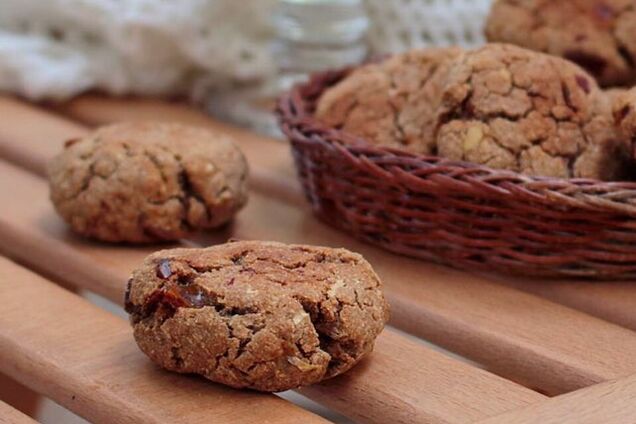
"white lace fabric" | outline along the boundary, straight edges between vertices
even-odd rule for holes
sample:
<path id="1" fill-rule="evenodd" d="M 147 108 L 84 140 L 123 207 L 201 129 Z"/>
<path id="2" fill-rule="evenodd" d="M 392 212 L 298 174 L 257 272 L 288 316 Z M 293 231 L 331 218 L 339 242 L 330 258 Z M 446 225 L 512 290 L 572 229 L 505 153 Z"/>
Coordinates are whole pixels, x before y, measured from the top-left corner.
<path id="1" fill-rule="evenodd" d="M 208 93 L 214 88 L 248 84 L 267 79 L 276 70 L 269 46 L 273 34 L 270 17 L 277 0 L 0 0 L 0 90 L 16 93 L 34 100 L 63 100 L 90 89 L 116 94 L 160 95 L 188 95 L 195 97 Z M 482 42 L 482 25 L 491 0 L 365 0 L 372 20 L 369 42 L 371 53 L 397 52 L 412 47 L 455 44 L 470 46 Z"/>

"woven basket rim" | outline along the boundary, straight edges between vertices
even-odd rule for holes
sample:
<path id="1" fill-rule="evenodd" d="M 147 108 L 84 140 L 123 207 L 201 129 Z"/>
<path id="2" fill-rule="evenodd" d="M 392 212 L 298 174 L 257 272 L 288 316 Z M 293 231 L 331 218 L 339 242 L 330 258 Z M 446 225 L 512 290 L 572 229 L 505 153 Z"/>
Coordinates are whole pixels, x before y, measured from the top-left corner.
<path id="1" fill-rule="evenodd" d="M 423 155 L 395 148 L 372 145 L 363 138 L 329 126 L 315 118 L 313 114 L 315 103 L 322 93 L 358 67 L 352 66 L 336 70 L 330 70 L 313 74 L 306 82 L 297 84 L 289 91 L 280 96 L 277 102 L 276 112 L 282 132 L 294 143 L 301 142 L 291 135 L 295 132 L 310 134 L 302 143 L 325 144 L 346 154 L 361 159 L 395 158 L 408 159 L 415 167 L 418 163 L 430 167 L 446 168 L 450 171 L 455 170 L 459 173 L 479 174 L 483 178 L 493 181 L 503 180 L 520 188 L 535 191 L 555 192 L 555 204 L 562 203 L 560 196 L 566 196 L 576 199 L 579 207 L 588 206 L 590 210 L 596 210 L 600 207 L 603 211 L 636 217 L 636 181 L 605 181 L 583 178 L 563 178 L 532 176 L 508 170 L 501 170 L 470 162 L 453 160 L 433 155 Z"/>

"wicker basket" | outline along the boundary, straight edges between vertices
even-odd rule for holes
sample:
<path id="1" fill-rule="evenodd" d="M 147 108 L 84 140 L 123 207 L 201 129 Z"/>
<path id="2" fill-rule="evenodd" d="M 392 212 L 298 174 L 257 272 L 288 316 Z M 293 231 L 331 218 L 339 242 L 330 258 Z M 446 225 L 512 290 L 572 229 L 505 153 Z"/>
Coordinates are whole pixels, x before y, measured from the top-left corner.
<path id="1" fill-rule="evenodd" d="M 530 177 L 516 173 L 435 157 L 416 155 L 398 150 L 371 146 L 363 140 L 318 122 L 312 115 L 316 101 L 322 92 L 345 76 L 349 70 L 316 74 L 308 83 L 298 86 L 279 100 L 277 111 L 282 129 L 291 141 L 294 158 L 305 193 L 314 210 L 323 220 L 363 240 L 394 252 L 466 269 L 552 277 L 570 276 L 597 279 L 617 279 L 636 278 L 636 183 Z"/>

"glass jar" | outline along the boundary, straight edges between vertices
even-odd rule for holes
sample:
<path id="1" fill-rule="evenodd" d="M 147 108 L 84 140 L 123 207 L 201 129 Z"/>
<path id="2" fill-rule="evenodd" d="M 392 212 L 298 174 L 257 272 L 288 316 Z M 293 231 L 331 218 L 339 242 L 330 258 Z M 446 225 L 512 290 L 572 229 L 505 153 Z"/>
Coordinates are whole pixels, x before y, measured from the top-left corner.
<path id="1" fill-rule="evenodd" d="M 278 78 L 280 89 L 288 89 L 293 83 L 303 79 L 310 73 L 326 69 L 342 67 L 346 65 L 363 61 L 367 54 L 366 36 L 369 25 L 369 21 L 362 0 L 279 0 L 279 4 L 273 19 L 276 36 L 273 46 L 273 53 L 279 67 Z"/>
<path id="2" fill-rule="evenodd" d="M 278 0 L 271 18 L 274 36 L 271 45 L 272 55 L 277 67 L 275 74 L 268 80 L 255 86 L 236 88 L 221 93 L 217 92 L 212 96 L 209 106 L 213 115 L 268 135 L 280 135 L 274 114 L 275 100 L 284 91 L 290 89 L 293 84 L 306 79 L 311 73 L 327 69 L 339 68 L 350 64 L 359 63 L 365 59 L 368 51 L 366 40 L 369 23 L 363 0 Z"/>

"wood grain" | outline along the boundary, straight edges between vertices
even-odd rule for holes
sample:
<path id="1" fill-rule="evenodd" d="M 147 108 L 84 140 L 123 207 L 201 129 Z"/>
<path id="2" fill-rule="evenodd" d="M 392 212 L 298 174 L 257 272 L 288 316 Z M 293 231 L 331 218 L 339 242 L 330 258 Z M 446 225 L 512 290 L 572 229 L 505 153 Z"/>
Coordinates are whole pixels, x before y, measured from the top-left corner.
<path id="1" fill-rule="evenodd" d="M 85 134 L 87 128 L 67 121 L 61 126 L 60 121 L 48 119 L 51 115 L 44 111 L 31 107 L 27 104 L 13 98 L 0 96 L 0 115 L 4 124 L 0 126 L 0 155 L 30 170 L 44 174 L 47 161 L 61 150 L 63 143 L 68 139 Z M 38 146 L 37 150 L 33 151 L 32 146 Z M 63 128 L 63 133 L 58 132 Z M 7 115 L 3 115 L 6 110 Z"/>
<path id="2" fill-rule="evenodd" d="M 517 388 L 494 383 L 491 374 L 471 367 L 430 349 L 423 349 L 415 342 L 398 335 L 394 332 L 386 330 L 376 342 L 375 351 L 369 359 L 342 376 L 302 389 L 301 393 L 335 410 L 346 411 L 348 416 L 357 422 L 398 423 L 464 423 L 473 422 L 484 414 L 490 417 L 495 409 L 508 408 L 510 404 L 540 403 L 544 399 L 536 393 L 530 396 L 526 393 L 520 393 Z"/>
<path id="3" fill-rule="evenodd" d="M 494 410 L 510 409 L 511 405 L 528 404 L 543 401 L 543 397 L 535 392 L 521 392 L 517 386 L 503 379 L 494 380 L 492 374 L 457 361 L 408 339 L 386 328 L 377 341 L 374 352 L 368 359 L 345 374 L 320 384 L 303 388 L 300 392 L 316 401 L 342 413 L 357 422 L 394 423 L 466 423 L 475 421 L 478 417 L 495 415 Z"/>
<path id="4" fill-rule="evenodd" d="M 197 423 L 210 422 L 212 413 L 214 422 L 276 423 L 322 422 L 326 421 L 275 396 L 234 390 L 210 383 L 200 378 L 184 376 L 162 371 L 150 364 L 133 342 L 131 329 L 127 322 L 90 304 L 79 297 L 0 257 L 0 299 L 3 306 L 0 311 L 0 369 L 81 416 L 95 422 L 112 423 L 142 422 L 147 423 L 178 422 Z"/>
<path id="5" fill-rule="evenodd" d="M 268 193 L 252 193 L 248 207 L 239 216 L 232 229 L 232 236 L 239 238 L 264 239 L 341 246 L 363 253 L 373 264 L 385 282 L 388 296 L 393 307 L 393 324 L 483 364 L 496 373 L 549 393 L 558 394 L 636 372 L 633 355 L 636 351 L 636 341 L 634 333 L 553 303 L 495 284 L 487 279 L 397 256 L 354 241 L 345 235 L 321 224 L 299 206 L 275 199 Z M 38 115 L 37 120 L 47 120 L 47 128 L 52 138 L 64 139 L 67 131 L 76 131 L 75 124 L 58 119 L 58 126 L 54 126 L 55 117 Z M 24 149 L 36 153 L 46 150 L 37 147 L 41 140 L 19 134 L 20 130 L 5 128 L 5 132 L 13 131 Z M 199 235 L 195 240 L 203 245 L 219 243 L 218 236 Z M 253 135 L 248 142 L 238 138 L 246 152 L 252 152 Z M 97 105 L 84 104 L 76 109 L 82 111 L 97 110 Z M 107 103 L 104 114 L 110 116 L 118 112 Z M 156 116 L 166 116 L 168 106 L 162 106 Z M 138 116 L 130 106 L 128 117 Z M 585 335 L 577 333 L 578 328 L 587 328 Z M 275 146 L 275 142 L 261 139 L 261 145 L 269 143 Z M 10 113 L 12 104 L 4 108 L 5 115 Z M 28 105 L 18 105 L 23 115 Z M 626 347 L 619 350 L 614 348 L 618 342 Z M 260 160 L 258 155 L 252 154 L 253 160 Z M 151 115 L 144 111 L 141 116 Z"/>
<path id="6" fill-rule="evenodd" d="M 0 424 L 35 424 L 36 421 L 9 405 L 5 403 L 0 400 Z"/>
<path id="7" fill-rule="evenodd" d="M 403 422 L 465 422 L 489 416 L 544 399 L 540 394 L 489 373 L 449 358 L 386 330 L 380 338 L 372 360 L 344 376 L 303 392 L 309 397 L 325 403 L 344 414 L 364 422 L 388 422 L 393 420 L 397 411 L 405 411 L 397 416 Z M 114 302 L 122 303 L 125 282 L 130 271 L 154 248 L 150 247 L 121 249 L 97 243 L 86 243 L 69 235 L 64 224 L 55 215 L 46 196 L 47 184 L 34 174 L 0 161 L 0 193 L 6 193 L 9 187 L 19 186 L 23 201 L 0 202 L 0 244 L 5 249 L 9 247 L 3 229 L 12 227 L 15 239 L 30 238 L 34 231 L 48 241 L 49 251 L 16 249 L 12 252 L 20 259 L 52 273 L 67 263 L 76 263 L 76 267 L 88 267 L 78 274 L 68 273 L 64 276 L 68 282 L 91 290 L 93 283 L 80 276 L 93 272 L 100 276 L 99 283 L 112 287 L 106 291 Z M 57 255 L 58 246 L 69 246 L 63 255 Z"/>
<path id="8" fill-rule="evenodd" d="M 554 398 L 540 404 L 481 421 L 478 424 L 538 424 L 631 424 L 636 422 L 636 374 L 623 379 L 604 383 Z"/>
<path id="9" fill-rule="evenodd" d="M 500 284 L 508 285 L 543 297 L 629 328 L 636 330 L 636 314 L 633 310 L 633 306 L 636 302 L 636 285 L 633 281 L 621 282 L 605 282 L 601 283 L 571 280 L 546 281 L 527 278 L 516 278 L 488 275 L 487 278 Z M 169 104 L 154 100 L 125 100 L 90 96 L 79 98 L 62 106 L 58 110 L 67 115 L 87 124 L 96 125 L 124 120 L 147 119 L 165 119 L 195 123 L 233 134 L 242 144 L 246 151 L 251 151 L 252 145 L 256 144 L 253 134 L 218 123 L 190 107 L 178 104 Z M 270 167 L 271 158 L 284 158 L 283 162 L 278 162 L 275 169 L 283 169 L 288 170 L 292 168 L 291 159 L 286 145 L 264 138 L 260 138 L 260 144 L 269 146 L 266 154 L 255 154 L 249 157 L 253 170 Z M 279 198 L 286 199 L 297 204 L 300 200 L 297 187 L 291 185 L 283 179 L 271 176 L 265 189 L 277 193 Z M 282 184 L 274 188 L 273 183 Z"/>
<path id="10" fill-rule="evenodd" d="M 30 416 L 35 416 L 41 403 L 42 397 L 38 394 L 16 381 L 1 373 L 0 374 L 0 400 L 4 401 L 14 408 Z"/>

